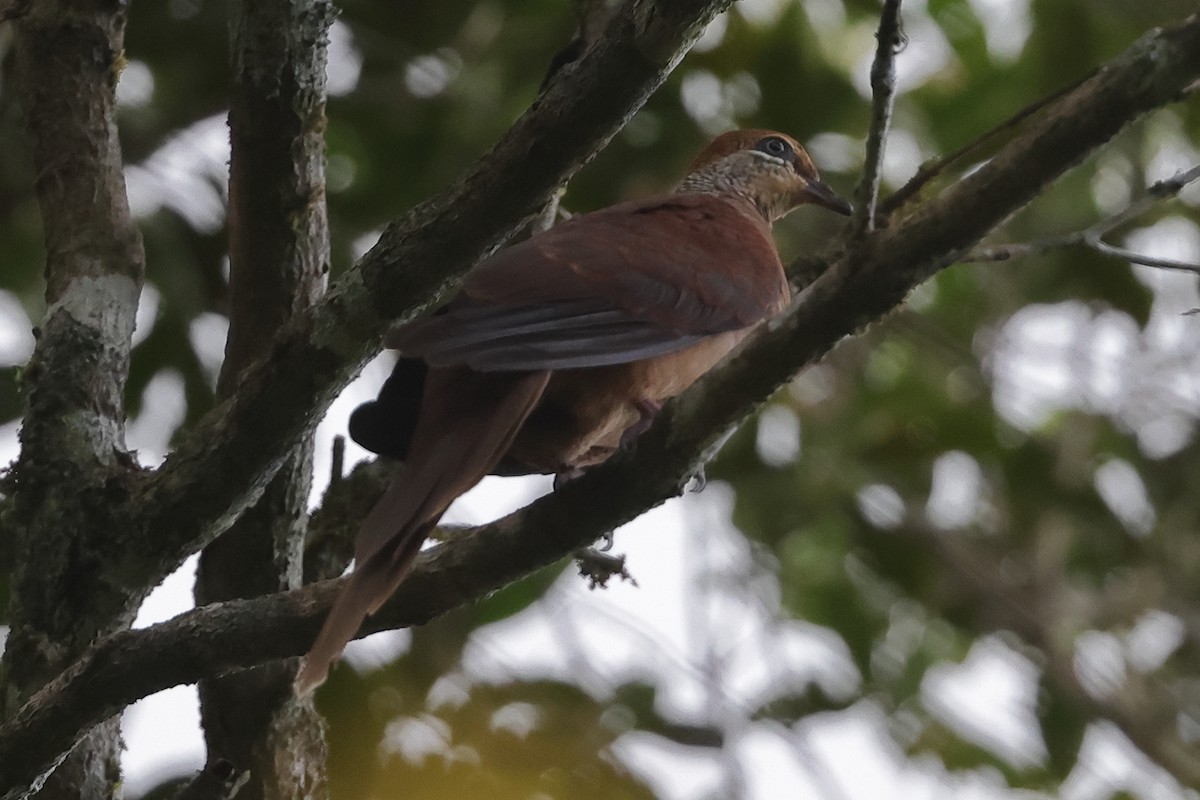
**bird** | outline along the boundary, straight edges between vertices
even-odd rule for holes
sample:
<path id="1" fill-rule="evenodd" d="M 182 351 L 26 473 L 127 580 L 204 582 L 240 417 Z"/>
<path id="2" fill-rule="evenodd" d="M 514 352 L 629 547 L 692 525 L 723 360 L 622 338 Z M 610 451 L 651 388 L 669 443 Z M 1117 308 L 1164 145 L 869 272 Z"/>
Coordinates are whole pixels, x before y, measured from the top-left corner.
<path id="1" fill-rule="evenodd" d="M 783 310 L 791 295 L 771 230 L 774 220 L 807 203 L 847 216 L 852 208 L 822 180 L 809 155 L 793 137 L 775 131 L 745 128 L 720 134 L 700 153 L 673 192 L 581 214 L 493 254 L 470 270 L 459 293 L 438 312 L 396 328 L 384 341 L 401 354 L 377 401 L 359 408 L 350 419 L 350 435 L 371 450 L 406 461 L 405 468 L 361 523 L 355 542 L 355 566 L 297 674 L 296 691 L 305 695 L 323 683 L 333 662 L 364 621 L 392 595 L 410 569 L 422 545 L 452 501 L 488 474 L 554 473 L 557 486 L 606 459 L 648 427 L 663 404 L 713 367 L 757 326 Z"/>

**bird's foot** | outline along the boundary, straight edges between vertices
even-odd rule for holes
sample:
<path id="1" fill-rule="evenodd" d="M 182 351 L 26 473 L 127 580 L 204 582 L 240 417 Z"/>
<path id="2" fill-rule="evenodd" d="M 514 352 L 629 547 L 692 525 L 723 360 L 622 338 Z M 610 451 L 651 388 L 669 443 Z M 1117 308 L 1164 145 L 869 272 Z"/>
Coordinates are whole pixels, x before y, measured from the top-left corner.
<path id="1" fill-rule="evenodd" d="M 688 475 L 684 484 L 684 490 L 690 493 L 700 493 L 707 487 L 707 478 L 705 468 L 702 464 L 695 471 Z"/>
<path id="2" fill-rule="evenodd" d="M 641 399 L 634 402 L 634 406 L 639 414 L 639 419 L 626 429 L 623 433 L 620 440 L 620 447 L 626 448 L 651 426 L 662 408 L 661 403 L 648 399 Z"/>

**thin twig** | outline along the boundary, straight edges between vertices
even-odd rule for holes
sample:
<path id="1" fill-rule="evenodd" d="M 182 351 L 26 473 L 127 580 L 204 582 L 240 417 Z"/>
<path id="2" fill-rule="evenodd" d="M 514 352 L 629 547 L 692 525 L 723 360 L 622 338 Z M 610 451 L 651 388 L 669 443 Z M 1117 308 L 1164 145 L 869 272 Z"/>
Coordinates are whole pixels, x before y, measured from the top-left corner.
<path id="1" fill-rule="evenodd" d="M 1200 163 L 1185 170 L 1181 170 L 1169 178 L 1161 180 L 1150 186 L 1142 197 L 1132 203 L 1125 209 L 1089 229 L 1103 234 L 1139 216 L 1147 210 L 1162 201 L 1174 198 L 1189 184 L 1200 178 Z"/>
<path id="2" fill-rule="evenodd" d="M 1084 241 L 1098 252 L 1145 266 L 1170 270 L 1200 273 L 1200 265 L 1173 259 L 1157 258 L 1138 253 L 1104 242 L 1103 236 L 1119 226 L 1137 217 L 1158 203 L 1177 197 L 1184 187 L 1200 178 L 1200 163 L 1178 172 L 1170 178 L 1159 181 L 1152 185 L 1143 196 L 1129 205 L 1125 210 L 1094 226 L 1084 232 Z"/>
<path id="3" fill-rule="evenodd" d="M 1085 232 L 1084 241 L 1093 249 L 1102 254 L 1125 260 L 1132 263 L 1153 268 L 1194 273 L 1200 274 L 1200 264 L 1186 262 L 1174 259 L 1158 258 L 1139 253 L 1109 244 L 1103 241 L 1100 235 L 1089 232 Z"/>
<path id="4" fill-rule="evenodd" d="M 866 144 L 866 154 L 862 175 L 854 194 L 855 208 L 851 224 L 852 235 L 856 237 L 875 228 L 877 203 L 885 144 L 894 104 L 896 85 L 895 57 L 904 47 L 905 39 L 899 16 L 901 0 L 885 0 L 877 33 L 877 49 L 871 71 L 872 103 L 872 120 Z"/>
<path id="5" fill-rule="evenodd" d="M 177 790 L 171 800 L 229 800 L 235 796 L 250 777 L 250 773 L 246 771 L 239 772 L 228 760 L 220 759 L 207 765 L 190 780 Z"/>
<path id="6" fill-rule="evenodd" d="M 339 434 L 334 437 L 332 444 L 330 475 L 330 485 L 334 485 L 342 480 L 344 473 L 344 463 L 346 444 L 345 436 Z"/>
<path id="7" fill-rule="evenodd" d="M 1041 255 L 1054 250 L 1082 244 L 1102 254 L 1153 268 L 1200 273 L 1200 264 L 1149 256 L 1110 244 L 1102 239 L 1106 234 L 1138 217 L 1157 204 L 1175 197 L 1189 184 L 1200 179 L 1200 163 L 1188 169 L 1179 171 L 1171 177 L 1157 182 L 1147 189 L 1146 193 L 1120 211 L 1081 231 L 1025 242 L 976 248 L 961 259 L 965 262 L 1004 261 Z"/>
<path id="8" fill-rule="evenodd" d="M 1082 240 L 1083 232 L 1077 232 L 1025 242 L 979 247 L 964 255 L 960 260 L 964 263 L 998 262 L 1038 256 L 1051 251 L 1079 244 Z"/>

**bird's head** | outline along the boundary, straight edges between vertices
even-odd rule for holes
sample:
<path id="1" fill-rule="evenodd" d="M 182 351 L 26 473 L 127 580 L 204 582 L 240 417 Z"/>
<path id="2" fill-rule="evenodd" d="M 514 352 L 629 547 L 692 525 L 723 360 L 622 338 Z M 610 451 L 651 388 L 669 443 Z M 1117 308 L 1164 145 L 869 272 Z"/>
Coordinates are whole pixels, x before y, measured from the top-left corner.
<path id="1" fill-rule="evenodd" d="M 696 158 L 678 191 L 737 195 L 750 201 L 770 223 L 801 204 L 814 204 L 845 215 L 851 214 L 851 206 L 822 181 L 810 157 L 799 143 L 785 134 L 768 130 L 751 129 L 726 132 L 717 137 Z"/>

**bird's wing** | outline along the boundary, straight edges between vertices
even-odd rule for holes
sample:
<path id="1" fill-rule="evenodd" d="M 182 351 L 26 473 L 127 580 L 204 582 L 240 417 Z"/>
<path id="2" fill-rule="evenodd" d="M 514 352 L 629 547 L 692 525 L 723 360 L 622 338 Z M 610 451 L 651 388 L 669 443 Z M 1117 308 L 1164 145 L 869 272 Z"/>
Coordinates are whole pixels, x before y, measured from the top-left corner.
<path id="1" fill-rule="evenodd" d="M 397 360 L 390 375 L 382 386 L 376 399 L 359 405 L 349 417 L 348 431 L 352 440 L 371 452 L 401 461 L 408 461 L 417 426 L 419 414 L 430 368 L 424 361 L 418 358 L 402 357 Z M 525 475 L 534 472 L 531 468 L 505 455 L 492 469 L 492 474 L 503 476 Z"/>
<path id="2" fill-rule="evenodd" d="M 767 224 L 719 198 L 706 195 L 683 195 L 619 205 L 574 219 L 498 253 L 481 264 L 468 277 L 461 295 L 439 314 L 400 328 L 389 337 L 389 344 L 434 366 L 466 365 L 479 371 L 504 371 L 583 368 L 630 362 L 678 350 L 713 334 L 745 328 L 773 314 L 786 302 L 788 289 Z"/>

